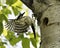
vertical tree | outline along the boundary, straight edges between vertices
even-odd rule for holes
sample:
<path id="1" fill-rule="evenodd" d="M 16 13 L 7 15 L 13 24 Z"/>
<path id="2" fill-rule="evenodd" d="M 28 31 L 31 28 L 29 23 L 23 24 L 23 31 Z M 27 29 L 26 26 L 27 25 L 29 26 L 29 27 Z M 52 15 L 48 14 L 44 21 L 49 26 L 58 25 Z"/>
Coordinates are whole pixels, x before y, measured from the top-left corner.
<path id="1" fill-rule="evenodd" d="M 34 1 L 30 0 L 20 0 L 24 3 L 33 11 L 34 15 L 38 21 L 41 31 L 41 48 L 60 48 L 60 0 L 32 0 Z"/>

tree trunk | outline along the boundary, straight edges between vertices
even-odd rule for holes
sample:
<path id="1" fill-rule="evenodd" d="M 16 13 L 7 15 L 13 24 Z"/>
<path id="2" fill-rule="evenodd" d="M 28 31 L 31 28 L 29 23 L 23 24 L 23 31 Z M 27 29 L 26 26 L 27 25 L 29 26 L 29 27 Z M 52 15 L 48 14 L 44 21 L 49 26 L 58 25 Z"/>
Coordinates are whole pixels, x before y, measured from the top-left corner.
<path id="1" fill-rule="evenodd" d="M 41 40 L 42 38 L 41 48 L 60 48 L 60 5 L 53 5 L 49 7 L 43 14 L 41 18 L 41 25 L 40 23 L 41 29 Z"/>
<path id="2" fill-rule="evenodd" d="M 41 34 L 41 48 L 60 48 L 60 0 L 33 0 L 33 4 L 30 4 L 32 5 L 27 7 L 31 7 L 29 8 L 33 10 L 31 11 L 33 11 L 35 16 L 37 19 L 40 26 Z M 29 0 L 29 1 L 30 1 L 31 0 Z"/>

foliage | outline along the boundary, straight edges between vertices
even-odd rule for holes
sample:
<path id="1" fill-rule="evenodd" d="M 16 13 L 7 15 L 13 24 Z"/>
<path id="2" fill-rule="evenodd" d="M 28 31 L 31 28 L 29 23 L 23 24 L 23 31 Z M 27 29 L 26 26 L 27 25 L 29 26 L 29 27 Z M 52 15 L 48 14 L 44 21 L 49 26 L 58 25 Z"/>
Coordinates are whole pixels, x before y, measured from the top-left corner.
<path id="1" fill-rule="evenodd" d="M 0 24 L 0 36 L 3 31 L 3 25 L 1 21 Z"/>
<path id="2" fill-rule="evenodd" d="M 16 2 L 18 0 L 6 0 L 6 4 L 10 5 L 10 6 Z"/>
<path id="3" fill-rule="evenodd" d="M 0 48 L 5 48 L 4 43 L 2 42 L 0 42 Z"/>
<path id="4" fill-rule="evenodd" d="M 22 5 L 24 4 L 20 0 L 6 0 L 6 6 L 1 3 L 0 3 L 0 7 L 2 7 L 2 9 L 0 9 L 0 35 L 3 33 L 3 30 L 4 28 L 3 28 L 3 21 L 5 21 L 8 22 L 8 14 L 12 14 L 11 10 L 10 10 L 10 7 L 12 10 L 14 12 L 15 16 L 18 15 L 19 12 L 22 10 Z M 28 34 L 30 36 L 30 38 L 25 38 L 23 34 L 20 34 L 17 38 L 14 34 L 14 32 L 11 32 L 11 31 L 6 31 L 7 32 L 7 35 L 5 36 L 7 40 L 10 42 L 11 45 L 13 46 L 16 45 L 16 43 L 22 40 L 22 46 L 23 46 L 23 48 L 30 48 L 30 40 L 31 41 L 33 46 L 36 48 L 37 48 L 37 41 L 38 41 L 38 38 L 35 39 L 33 36 L 33 34 L 31 33 Z M 5 48 L 4 43 L 3 42 L 0 42 L 0 48 Z M 39 37 L 39 36 L 36 36 Z M 39 35 L 37 34 L 37 35 Z"/>
<path id="5" fill-rule="evenodd" d="M 23 38 L 22 40 L 22 44 L 23 48 L 30 48 L 30 40 L 27 38 Z"/>
<path id="6" fill-rule="evenodd" d="M 13 11 L 16 16 L 19 12 L 18 9 L 12 6 Z"/>
<path id="7" fill-rule="evenodd" d="M 6 42 L 2 42 L 0 38 L 0 48 L 5 48 L 4 44 L 6 44 Z"/>
<path id="8" fill-rule="evenodd" d="M 6 37 L 9 41 L 11 45 L 14 45 L 22 39 L 19 37 L 18 38 L 14 36 L 14 32 L 12 32 L 8 31 L 8 33 Z"/>
<path id="9" fill-rule="evenodd" d="M 30 38 L 32 39 L 30 39 L 34 47 L 37 48 L 37 46 L 36 39 Z"/>

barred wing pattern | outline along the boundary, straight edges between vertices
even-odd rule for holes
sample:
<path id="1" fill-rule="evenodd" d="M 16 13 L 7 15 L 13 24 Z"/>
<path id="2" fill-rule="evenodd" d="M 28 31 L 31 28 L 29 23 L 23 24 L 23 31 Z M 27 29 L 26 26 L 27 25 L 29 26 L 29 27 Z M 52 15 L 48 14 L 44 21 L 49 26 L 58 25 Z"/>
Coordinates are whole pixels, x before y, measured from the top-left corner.
<path id="1" fill-rule="evenodd" d="M 20 33 L 27 32 L 27 31 L 29 27 L 29 25 L 33 24 L 32 23 L 32 19 L 30 17 L 26 16 L 25 16 L 21 18 L 17 20 L 18 19 L 10 19 L 9 18 L 8 23 L 6 23 L 5 27 L 9 30 L 15 32 L 19 34 Z"/>
<path id="2" fill-rule="evenodd" d="M 5 28 L 8 30 L 13 31 L 14 25 L 14 19 L 9 19 L 7 23 L 5 23 Z"/>

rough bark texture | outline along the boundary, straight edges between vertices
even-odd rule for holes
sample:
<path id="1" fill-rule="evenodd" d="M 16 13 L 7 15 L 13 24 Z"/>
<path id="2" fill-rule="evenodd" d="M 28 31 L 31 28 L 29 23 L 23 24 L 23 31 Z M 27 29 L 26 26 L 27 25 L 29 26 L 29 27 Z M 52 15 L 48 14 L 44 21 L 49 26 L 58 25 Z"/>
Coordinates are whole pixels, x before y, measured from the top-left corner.
<path id="1" fill-rule="evenodd" d="M 47 9 L 43 14 L 41 18 L 41 25 L 40 23 L 41 29 L 41 33 L 42 37 L 41 35 L 42 39 L 41 48 L 60 48 L 60 5 L 53 5 Z"/>
<path id="2" fill-rule="evenodd" d="M 38 21 L 40 26 L 41 32 L 41 48 L 60 48 L 60 0 L 33 0 L 33 4 L 32 2 L 31 6 L 27 6 L 31 8 L 29 9 L 33 9 L 31 10 L 35 13 L 34 14 Z"/>

